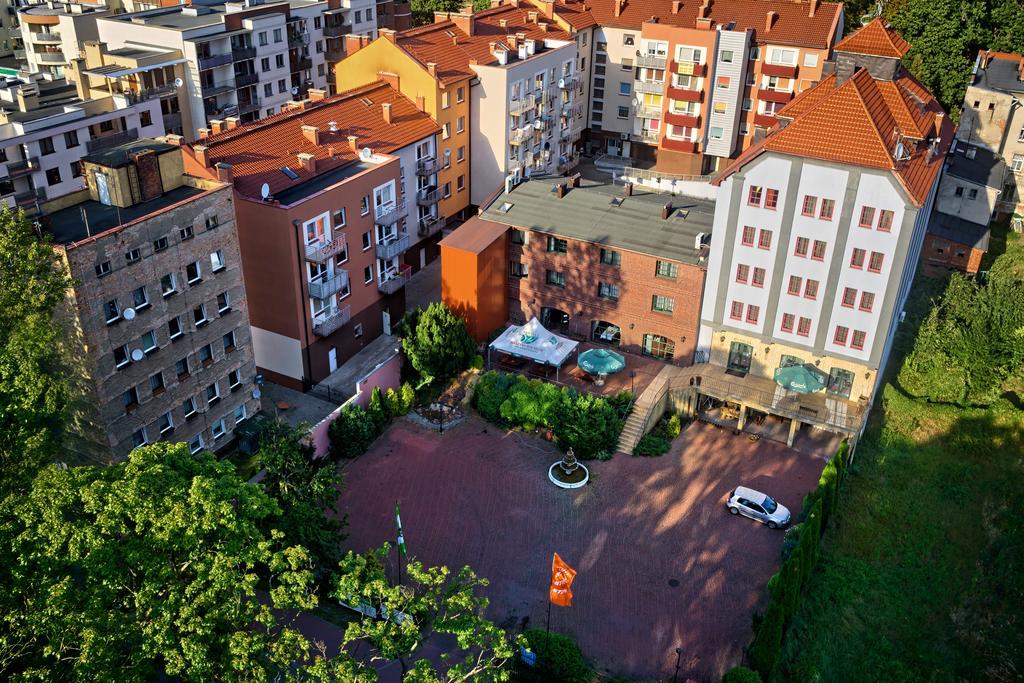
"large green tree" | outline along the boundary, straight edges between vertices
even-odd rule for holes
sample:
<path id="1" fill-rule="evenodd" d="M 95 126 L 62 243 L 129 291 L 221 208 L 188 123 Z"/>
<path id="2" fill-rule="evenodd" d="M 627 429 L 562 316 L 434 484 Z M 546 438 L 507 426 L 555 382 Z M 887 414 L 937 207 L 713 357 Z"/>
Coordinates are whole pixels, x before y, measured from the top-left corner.
<path id="1" fill-rule="evenodd" d="M 309 551 L 320 569 L 334 568 L 340 558 L 340 544 L 343 539 L 344 519 L 338 516 L 336 504 L 342 483 L 342 477 L 335 462 L 328 458 L 313 458 L 313 446 L 307 442 L 305 428 L 293 428 L 280 420 L 269 424 L 262 433 L 257 458 L 265 473 L 260 483 L 277 503 L 281 512 L 280 516 L 267 518 L 264 522 L 265 529 L 276 528 L 283 532 L 288 543 L 302 546 Z"/>
<path id="2" fill-rule="evenodd" d="M 403 351 L 415 370 L 419 373 L 425 385 L 437 380 L 450 379 L 469 366 L 476 351 L 476 345 L 466 329 L 465 322 L 442 302 L 434 302 L 425 310 L 417 309 L 407 313 L 398 330 L 402 338 Z"/>
<path id="3" fill-rule="evenodd" d="M 414 26 L 418 26 L 433 23 L 434 19 L 434 12 L 460 12 L 468 5 L 472 4 L 474 10 L 487 9 L 490 5 L 490 0 L 412 0 L 411 4 L 412 20 Z"/>
<path id="4" fill-rule="evenodd" d="M 65 298 L 70 279 L 62 263 L 49 243 L 35 234 L 33 227 L 20 212 L 14 213 L 5 206 L 0 209 L 0 497 L 26 487 L 36 472 L 51 458 L 59 443 L 69 391 L 66 375 L 61 368 L 59 345 L 61 336 L 56 313 Z"/>
<path id="5" fill-rule="evenodd" d="M 332 659 L 317 655 L 306 638 L 279 617 L 281 609 L 308 610 L 316 605 L 310 556 L 302 547 L 283 545 L 280 532 L 265 533 L 262 522 L 279 514 L 278 504 L 260 488 L 241 481 L 231 463 L 217 461 L 209 452 L 191 456 L 184 444 L 158 444 L 133 450 L 128 461 L 106 467 L 64 468 L 52 465 L 42 470 L 25 496 L 9 496 L 0 509 L 0 678 L 34 680 L 88 680 L 149 681 L 168 676 L 181 681 L 333 679 L 360 681 L 374 679 L 344 654 Z"/>

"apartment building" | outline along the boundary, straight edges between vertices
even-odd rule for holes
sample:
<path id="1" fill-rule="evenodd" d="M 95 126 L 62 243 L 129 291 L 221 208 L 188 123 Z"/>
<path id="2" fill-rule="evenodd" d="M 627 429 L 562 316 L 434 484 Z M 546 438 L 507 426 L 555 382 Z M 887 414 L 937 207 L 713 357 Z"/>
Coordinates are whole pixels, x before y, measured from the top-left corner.
<path id="1" fill-rule="evenodd" d="M 188 163 L 202 172 L 233 184 L 257 367 L 272 381 L 304 391 L 337 369 L 366 344 L 390 329 L 405 312 L 405 286 L 412 269 L 407 260 L 426 262 L 429 230 L 436 222 L 436 123 L 415 105 L 385 83 L 376 83 L 326 99 L 320 91 L 311 91 L 311 99 L 293 104 L 295 109 L 256 123 L 215 122 L 214 129 L 194 147 Z"/>
<path id="2" fill-rule="evenodd" d="M 411 3 L 407 0 L 377 0 L 376 4 L 377 24 L 378 28 L 384 28 L 399 31 L 408 29 L 412 27 Z"/>
<path id="3" fill-rule="evenodd" d="M 977 56 L 970 83 L 965 94 L 960 123 L 956 133 L 958 140 L 969 145 L 984 147 L 999 155 L 1004 161 L 1007 171 L 1000 187 L 997 209 L 1000 213 L 1017 215 L 1017 222 L 1024 213 L 1024 55 L 984 51 Z"/>
<path id="4" fill-rule="evenodd" d="M 481 213 L 442 240 L 442 296 L 447 304 L 462 313 L 479 340 L 509 320 L 522 324 L 535 316 L 550 331 L 689 366 L 696 347 L 708 241 L 714 216 L 714 203 L 685 197 L 673 197 L 576 177 L 553 187 L 549 180 L 539 179 L 513 184 L 481 209 Z"/>
<path id="5" fill-rule="evenodd" d="M 339 90 L 384 78 L 411 99 L 423 98 L 424 108 L 442 128 L 439 182 L 442 215 L 447 219 L 463 217 L 468 206 L 480 204 L 499 187 L 507 176 L 554 173 L 573 167 L 578 157 L 578 141 L 585 122 L 586 70 L 579 53 L 585 37 L 571 34 L 574 29 L 557 13 L 555 3 L 530 3 L 517 1 L 481 11 L 435 14 L 435 24 L 397 33 L 383 30 L 381 38 L 347 57 L 336 69 Z"/>
<path id="6" fill-rule="evenodd" d="M 592 151 L 627 158 L 657 161 L 657 169 L 666 173 L 697 174 L 712 172 L 765 134 L 776 122 L 775 113 L 797 94 L 821 81 L 823 66 L 843 31 L 843 4 L 833 2 L 777 0 L 720 0 L 692 3 L 673 0 L 639 3 L 628 0 L 607 0 L 589 4 L 590 12 L 599 25 L 591 69 L 593 93 L 589 142 Z"/>
<path id="7" fill-rule="evenodd" d="M 182 59 L 179 111 L 184 137 L 194 141 L 211 120 L 232 117 L 248 122 L 280 112 L 287 102 L 304 98 L 309 89 L 323 89 L 327 83 L 327 53 L 331 46 L 324 30 L 329 21 L 336 28 L 349 11 L 340 0 L 284 0 L 277 2 L 246 0 L 239 2 L 207 3 L 175 6 L 107 17 L 97 22 L 101 56 L 86 64 L 86 69 L 103 69 L 105 65 L 117 63 L 122 50 L 148 50 L 168 54 L 167 62 Z M 375 30 L 375 22 L 369 21 L 369 30 Z"/>
<path id="8" fill-rule="evenodd" d="M 179 144 L 158 140 L 139 140 L 84 156 L 81 161 L 88 188 L 68 196 L 64 206 L 40 218 L 76 283 L 69 293 L 68 347 L 83 392 L 75 404 L 75 433 L 67 447 L 91 459 L 125 458 L 132 448 L 162 440 L 186 442 L 194 453 L 204 448 L 216 450 L 227 444 L 237 425 L 260 410 L 231 193 L 229 185 L 185 175 Z"/>
<path id="9" fill-rule="evenodd" d="M 63 81 L 7 79 L 0 88 L 0 201 L 34 213 L 60 197 L 81 190 L 85 185 L 80 161 L 83 156 L 133 140 L 164 135 L 164 129 L 158 102 L 151 100 L 132 100 L 120 93 L 91 99 L 80 99 L 74 86 Z"/>
<path id="10" fill-rule="evenodd" d="M 20 30 L 17 15 L 17 4 L 12 0 L 4 0 L 0 5 L 0 57 L 8 57 L 13 55 L 16 49 L 21 49 Z"/>
<path id="11" fill-rule="evenodd" d="M 698 352 L 710 358 L 701 391 L 764 412 L 791 418 L 790 441 L 804 423 L 848 434 L 859 433 L 886 362 L 922 248 L 943 162 L 952 139 L 953 126 L 932 95 L 899 65 L 908 46 L 878 18 L 836 46 L 835 71 L 776 113 L 782 124 L 737 159 L 714 182 L 719 185 Z M 795 364 L 816 369 L 826 387 L 801 399 L 779 392 L 773 380 L 775 370 Z"/>
<path id="12" fill-rule="evenodd" d="M 43 3 L 24 6 L 18 10 L 22 48 L 15 56 L 25 61 L 29 72 L 48 74 L 56 79 L 62 79 L 71 61 L 79 57 L 82 44 L 88 40 L 95 40 L 97 36 L 97 19 L 112 15 L 112 9 L 103 3 L 69 3 L 48 0 Z"/>

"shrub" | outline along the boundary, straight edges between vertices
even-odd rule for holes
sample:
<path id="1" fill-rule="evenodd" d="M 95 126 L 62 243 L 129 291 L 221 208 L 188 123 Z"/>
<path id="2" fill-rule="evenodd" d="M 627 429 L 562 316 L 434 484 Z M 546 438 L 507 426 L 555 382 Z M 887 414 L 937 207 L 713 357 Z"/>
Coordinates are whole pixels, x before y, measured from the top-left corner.
<path id="1" fill-rule="evenodd" d="M 365 452 L 368 448 L 377 434 L 373 420 L 368 413 L 358 406 L 351 405 L 343 408 L 338 416 L 331 424 L 328 432 L 331 445 L 331 457 L 336 460 L 342 458 L 353 458 Z"/>
<path id="2" fill-rule="evenodd" d="M 473 369 L 479 370 L 483 368 L 485 364 L 485 361 L 482 355 L 476 354 L 471 361 L 470 366 Z"/>
<path id="3" fill-rule="evenodd" d="M 608 400 L 588 394 L 582 394 L 571 388 L 563 388 L 554 421 L 553 428 L 560 447 L 565 450 L 571 447 L 577 456 L 584 459 L 594 458 L 601 450 L 614 453 L 617 447 L 617 441 L 625 419 Z"/>
<path id="4" fill-rule="evenodd" d="M 769 604 L 757 630 L 755 637 L 748 651 L 748 658 L 752 668 L 759 673 L 762 679 L 769 679 L 778 659 L 782 638 L 784 617 L 782 603 L 777 600 L 769 600 Z"/>
<path id="5" fill-rule="evenodd" d="M 668 437 L 671 439 L 677 438 L 681 432 L 682 426 L 681 420 L 678 414 L 673 413 L 667 420 L 667 429 Z"/>
<path id="6" fill-rule="evenodd" d="M 490 371 L 481 376 L 474 389 L 472 403 L 482 417 L 493 422 L 498 422 L 501 416 L 500 409 L 507 396 L 509 389 L 516 380 L 516 376 L 495 371 Z"/>
<path id="7" fill-rule="evenodd" d="M 476 352 L 476 345 L 466 329 L 465 322 L 441 302 L 434 302 L 424 311 L 417 310 L 406 314 L 398 330 L 402 337 L 402 350 L 421 378 L 421 384 L 430 384 L 437 380 L 445 380 L 453 377 L 469 366 Z"/>
<path id="8" fill-rule="evenodd" d="M 566 636 L 555 633 L 548 633 L 539 629 L 532 629 L 524 632 L 524 636 L 531 651 L 537 655 L 537 667 L 520 667 L 524 672 L 523 680 L 532 681 L 543 681 L 551 683 L 588 683 L 593 680 L 594 673 L 587 665 L 579 648 L 573 640 Z"/>
<path id="9" fill-rule="evenodd" d="M 374 387 L 371 393 L 371 396 L 367 411 L 373 423 L 376 436 L 382 433 L 387 426 L 391 417 L 384 401 L 382 393 L 379 387 Z"/>
<path id="10" fill-rule="evenodd" d="M 607 401 L 623 421 L 628 417 L 632 410 L 633 404 L 633 393 L 623 390 L 613 396 L 606 398 Z"/>
<path id="11" fill-rule="evenodd" d="M 659 435 L 652 433 L 642 437 L 637 445 L 634 449 L 634 454 L 638 456 L 659 456 L 665 454 L 670 449 L 671 445 L 670 441 Z"/>
<path id="12" fill-rule="evenodd" d="M 389 388 L 384 395 L 384 405 L 388 413 L 392 418 L 403 415 L 406 412 L 401 405 L 401 395 L 393 388 Z"/>
<path id="13" fill-rule="evenodd" d="M 402 384 L 400 391 L 400 406 L 403 414 L 408 413 L 412 408 L 415 403 L 415 389 L 410 383 L 406 382 Z"/>
<path id="14" fill-rule="evenodd" d="M 561 392 L 555 385 L 535 379 L 528 381 L 520 378 L 510 388 L 499 410 L 501 417 L 509 423 L 520 425 L 529 432 L 539 427 L 552 427 L 557 406 L 561 398 Z"/>
<path id="15" fill-rule="evenodd" d="M 756 671 L 742 666 L 737 666 L 726 672 L 722 679 L 722 683 L 762 683 L 762 678 Z"/>

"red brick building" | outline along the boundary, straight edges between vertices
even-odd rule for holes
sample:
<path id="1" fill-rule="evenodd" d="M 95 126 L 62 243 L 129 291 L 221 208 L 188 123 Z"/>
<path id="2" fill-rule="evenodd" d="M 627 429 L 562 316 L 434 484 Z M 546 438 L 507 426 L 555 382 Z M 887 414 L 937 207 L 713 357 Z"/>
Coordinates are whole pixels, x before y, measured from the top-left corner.
<path id="1" fill-rule="evenodd" d="M 553 185 L 545 179 L 518 184 L 483 207 L 479 218 L 468 222 L 442 241 L 442 299 L 465 316 L 477 339 L 483 339 L 506 319 L 521 323 L 535 316 L 554 332 L 684 364 L 691 364 L 696 344 L 707 250 L 714 209 L 711 202 L 628 190 L 583 179 L 578 186 Z M 496 290 L 504 290 L 507 315 L 495 316 Z M 506 228 L 485 230 L 488 224 Z"/>

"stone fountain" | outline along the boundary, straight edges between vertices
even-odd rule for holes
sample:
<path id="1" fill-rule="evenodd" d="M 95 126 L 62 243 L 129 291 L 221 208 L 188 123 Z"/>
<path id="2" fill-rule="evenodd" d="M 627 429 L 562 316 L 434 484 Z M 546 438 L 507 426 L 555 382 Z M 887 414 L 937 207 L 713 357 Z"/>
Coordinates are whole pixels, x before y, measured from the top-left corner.
<path id="1" fill-rule="evenodd" d="M 589 470 L 576 459 L 572 448 L 569 448 L 562 459 L 552 464 L 549 469 L 549 478 L 552 483 L 561 488 L 572 489 L 584 486 L 589 481 Z"/>

